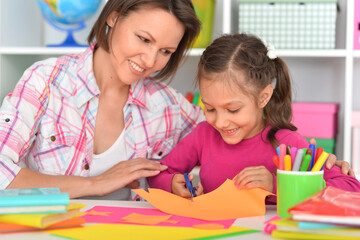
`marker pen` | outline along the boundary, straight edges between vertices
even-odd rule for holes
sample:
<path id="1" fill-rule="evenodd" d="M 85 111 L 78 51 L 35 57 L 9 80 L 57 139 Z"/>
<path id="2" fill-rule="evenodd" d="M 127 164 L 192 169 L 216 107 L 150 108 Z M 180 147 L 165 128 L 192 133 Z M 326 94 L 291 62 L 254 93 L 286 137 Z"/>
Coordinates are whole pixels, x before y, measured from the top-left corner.
<path id="1" fill-rule="evenodd" d="M 293 166 L 292 171 L 298 171 L 300 170 L 300 166 L 301 166 L 304 153 L 304 150 L 302 149 L 298 149 L 294 162 Z"/>
<path id="2" fill-rule="evenodd" d="M 286 154 L 284 158 L 284 170 L 289 171 L 293 170 L 292 169 L 292 163 L 291 156 L 288 154 Z"/>
<path id="3" fill-rule="evenodd" d="M 312 171 L 320 171 L 322 167 L 325 163 L 329 155 L 329 154 L 323 151 L 319 158 L 316 162 L 315 164 L 311 170 Z"/>
<path id="4" fill-rule="evenodd" d="M 286 145 L 284 144 L 280 144 L 279 157 L 279 168 L 280 170 L 284 170 L 284 158 L 286 154 Z"/>
<path id="5" fill-rule="evenodd" d="M 311 155 L 307 154 L 305 154 L 302 165 L 301 164 L 300 171 L 307 171 L 311 160 Z"/>
<path id="6" fill-rule="evenodd" d="M 316 146 L 314 144 L 310 144 L 309 147 L 312 151 L 311 158 L 312 156 L 310 164 L 309 169 L 312 169 L 314 165 L 315 161 Z"/>

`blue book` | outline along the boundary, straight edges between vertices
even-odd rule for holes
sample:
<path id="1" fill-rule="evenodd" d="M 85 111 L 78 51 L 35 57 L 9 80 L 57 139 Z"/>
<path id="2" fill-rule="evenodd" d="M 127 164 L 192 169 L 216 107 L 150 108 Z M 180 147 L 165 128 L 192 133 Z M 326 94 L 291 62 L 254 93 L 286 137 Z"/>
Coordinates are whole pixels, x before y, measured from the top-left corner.
<path id="1" fill-rule="evenodd" d="M 58 205 L 68 205 L 70 199 L 68 194 L 60 192 L 59 188 L 26 188 L 22 189 L 10 189 L 0 190 L 0 208 L 5 207 L 9 207 L 32 206 L 42 206 L 47 205 L 45 206 Z"/>

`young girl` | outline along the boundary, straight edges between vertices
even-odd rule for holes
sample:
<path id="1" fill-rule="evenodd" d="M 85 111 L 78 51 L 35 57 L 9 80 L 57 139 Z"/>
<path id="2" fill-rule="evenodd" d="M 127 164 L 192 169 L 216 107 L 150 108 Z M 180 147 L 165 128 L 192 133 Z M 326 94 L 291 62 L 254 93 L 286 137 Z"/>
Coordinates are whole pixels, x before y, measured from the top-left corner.
<path id="1" fill-rule="evenodd" d="M 199 62 L 197 80 L 205 109 L 206 122 L 202 122 L 186 137 L 178 144 L 161 163 L 169 168 L 156 176 L 149 179 L 150 186 L 163 189 L 184 197 L 191 197 L 185 185 L 183 173 L 190 172 L 196 165 L 201 165 L 200 174 L 200 182 L 197 187 L 197 194 L 207 193 L 216 189 L 227 179 L 235 178 L 235 184 L 240 188 L 250 188 L 259 187 L 276 194 L 276 166 L 271 159 L 276 153 L 276 148 L 281 143 L 299 148 L 309 147 L 308 141 L 296 132 L 297 128 L 291 123 L 292 113 L 291 103 L 292 99 L 290 78 L 287 67 L 283 60 L 274 55 L 274 51 L 267 48 L 261 40 L 254 36 L 242 34 L 220 36 L 204 52 Z M 338 167 L 334 166 L 331 170 L 324 168 L 324 178 L 328 186 L 332 186 L 351 191 L 360 191 L 360 184 L 354 177 L 343 175 Z"/>

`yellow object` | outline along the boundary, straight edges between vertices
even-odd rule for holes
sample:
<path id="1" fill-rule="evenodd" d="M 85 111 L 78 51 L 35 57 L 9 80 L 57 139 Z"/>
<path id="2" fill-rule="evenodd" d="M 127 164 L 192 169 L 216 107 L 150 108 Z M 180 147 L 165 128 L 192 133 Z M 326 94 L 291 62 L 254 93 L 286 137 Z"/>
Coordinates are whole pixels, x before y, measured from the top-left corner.
<path id="1" fill-rule="evenodd" d="M 292 169 L 292 165 L 291 156 L 287 154 L 286 156 L 285 154 L 284 161 L 284 167 L 286 171 L 291 171 Z"/>
<path id="2" fill-rule="evenodd" d="M 144 189 L 131 189 L 136 193 L 157 208 L 165 213 L 211 221 L 239 218 L 240 217 L 244 217 L 261 216 L 265 214 L 265 197 L 273 194 L 260 188 L 244 189 L 238 189 L 235 185 L 234 180 L 227 179 L 222 185 L 213 191 L 193 198 L 193 203 L 191 200 L 183 198 L 179 196 L 160 189 L 149 188 L 147 193 Z"/>
<path id="3" fill-rule="evenodd" d="M 214 12 L 215 4 L 215 0 L 192 0 L 196 13 L 197 16 L 202 24 L 200 33 L 199 34 L 193 45 L 194 48 L 204 48 L 208 46 L 210 44 L 212 35 L 213 24 Z"/>
<path id="4" fill-rule="evenodd" d="M 199 99 L 197 105 L 201 107 L 203 110 L 204 113 L 205 111 L 205 107 L 202 101 L 201 94 L 199 94 Z"/>
<path id="5" fill-rule="evenodd" d="M 302 240 L 306 239 L 317 240 L 352 240 L 359 239 L 359 237 L 350 237 L 342 235 L 319 234 L 306 233 L 296 232 L 286 232 L 275 230 L 271 233 L 272 238 L 287 239 L 297 239 Z"/>
<path id="6" fill-rule="evenodd" d="M 327 159 L 329 155 L 329 154 L 324 151 L 323 151 L 319 158 L 318 158 L 316 162 L 311 170 L 312 171 L 320 171 L 322 167 Z"/>
<path id="7" fill-rule="evenodd" d="M 0 215 L 0 222 L 7 223 L 12 223 L 29 226 L 43 228 L 55 223 L 75 217 L 79 216 L 83 214 L 80 209 L 86 206 L 84 204 L 76 203 L 70 203 L 67 207 L 67 212 L 63 213 L 48 213 L 26 214 L 16 214 Z"/>
<path id="8" fill-rule="evenodd" d="M 215 229 L 208 230 L 191 228 L 181 227 L 171 227 L 149 226 L 128 225 L 122 224 L 97 224 L 95 225 L 89 225 L 79 228 L 75 228 L 52 230 L 46 231 L 52 234 L 67 238 L 80 240 L 117 239 L 143 239 L 150 240 L 154 239 L 159 240 L 166 240 L 170 239 L 174 240 L 181 239 L 192 239 L 204 237 L 219 236 L 228 234 L 232 236 L 255 232 L 258 231 L 247 228 L 239 227 L 230 227 L 229 229 L 219 230 L 213 230 Z"/>

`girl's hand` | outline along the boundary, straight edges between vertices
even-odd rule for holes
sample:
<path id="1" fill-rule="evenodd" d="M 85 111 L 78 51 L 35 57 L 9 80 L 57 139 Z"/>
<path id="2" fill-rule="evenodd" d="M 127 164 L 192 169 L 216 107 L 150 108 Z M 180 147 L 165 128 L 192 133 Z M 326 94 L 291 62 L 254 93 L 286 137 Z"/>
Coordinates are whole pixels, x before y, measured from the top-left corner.
<path id="1" fill-rule="evenodd" d="M 173 193 L 179 196 L 186 198 L 190 198 L 191 196 L 191 194 L 186 185 L 185 179 L 183 174 L 175 174 L 173 177 L 171 186 L 172 192 Z M 197 196 L 203 194 L 203 188 L 200 182 L 199 182 L 196 187 L 196 191 L 195 191 Z M 194 177 L 193 175 L 189 175 L 189 180 L 192 181 L 193 181 Z"/>
<path id="2" fill-rule="evenodd" d="M 184 176 L 183 174 L 175 174 L 172 179 L 171 188 L 172 193 L 185 198 L 190 198 L 191 196 L 190 192 L 187 188 Z M 191 176 L 193 179 L 193 175 L 189 175 L 189 180 Z"/>
<path id="3" fill-rule="evenodd" d="M 248 167 L 242 170 L 235 178 L 235 185 L 240 189 L 248 189 L 252 188 L 259 187 L 268 191 L 271 192 L 273 191 L 273 177 L 271 173 L 263 166 L 257 166 L 255 167 Z"/>

